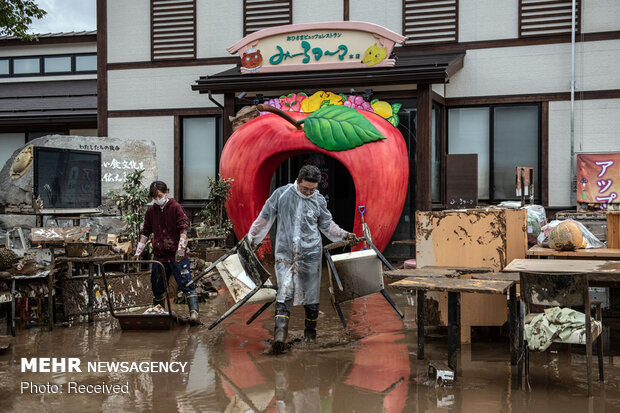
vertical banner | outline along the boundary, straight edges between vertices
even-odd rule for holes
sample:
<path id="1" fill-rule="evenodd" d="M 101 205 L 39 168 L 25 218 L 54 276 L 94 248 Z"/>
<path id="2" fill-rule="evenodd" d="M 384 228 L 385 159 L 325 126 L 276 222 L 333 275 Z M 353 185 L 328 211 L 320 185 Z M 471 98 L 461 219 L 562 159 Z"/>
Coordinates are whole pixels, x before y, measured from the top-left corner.
<path id="1" fill-rule="evenodd" d="M 620 210 L 620 153 L 609 153 L 605 154 L 577 154 L 577 201 L 579 205 L 579 210 Z"/>

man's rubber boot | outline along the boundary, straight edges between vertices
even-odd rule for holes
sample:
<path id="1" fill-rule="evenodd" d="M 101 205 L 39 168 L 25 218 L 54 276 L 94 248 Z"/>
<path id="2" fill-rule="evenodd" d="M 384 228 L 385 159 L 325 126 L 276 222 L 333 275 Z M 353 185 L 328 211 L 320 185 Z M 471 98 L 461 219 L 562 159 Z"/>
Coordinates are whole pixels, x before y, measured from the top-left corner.
<path id="1" fill-rule="evenodd" d="M 308 343 L 316 343 L 316 331 L 317 321 L 319 313 L 319 304 L 304 305 L 305 311 L 305 321 L 304 340 Z"/>
<path id="2" fill-rule="evenodd" d="M 153 299 L 153 306 L 160 305 L 161 305 L 161 307 L 165 309 L 165 295 L 161 295 L 163 296 L 155 296 Z"/>
<path id="3" fill-rule="evenodd" d="M 189 310 L 189 320 L 190 324 L 195 325 L 200 323 L 199 318 L 199 309 L 197 295 L 195 294 L 191 294 L 193 295 L 189 295 L 186 297 Z"/>
<path id="4" fill-rule="evenodd" d="M 288 333 L 288 328 L 290 312 L 290 307 L 285 303 L 276 302 L 275 309 L 275 319 L 274 340 L 272 348 L 275 354 L 279 354 L 283 352 L 285 348 L 285 344 Z"/>

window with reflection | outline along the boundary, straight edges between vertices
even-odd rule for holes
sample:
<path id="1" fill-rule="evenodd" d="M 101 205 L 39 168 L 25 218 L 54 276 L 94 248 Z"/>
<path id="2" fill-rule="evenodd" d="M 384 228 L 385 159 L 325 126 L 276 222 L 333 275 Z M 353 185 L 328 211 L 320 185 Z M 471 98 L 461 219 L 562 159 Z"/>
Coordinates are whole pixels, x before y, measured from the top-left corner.
<path id="1" fill-rule="evenodd" d="M 516 166 L 534 167 L 534 179 L 535 197 L 540 200 L 540 187 L 539 183 L 541 135 L 540 130 L 540 107 L 537 103 L 525 105 L 495 105 L 479 107 L 452 108 L 448 109 L 448 154 L 478 154 L 478 199 L 493 202 L 516 199 L 515 184 Z"/>

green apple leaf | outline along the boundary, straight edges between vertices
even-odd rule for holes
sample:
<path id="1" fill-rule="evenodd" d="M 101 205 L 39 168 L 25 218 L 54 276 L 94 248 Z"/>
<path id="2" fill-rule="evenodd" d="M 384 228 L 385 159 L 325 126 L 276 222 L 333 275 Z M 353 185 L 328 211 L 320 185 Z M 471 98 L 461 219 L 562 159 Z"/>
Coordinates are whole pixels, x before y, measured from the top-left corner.
<path id="1" fill-rule="evenodd" d="M 303 123 L 306 137 L 316 145 L 323 149 L 331 151 L 342 151 L 352 149 L 358 146 L 385 138 L 366 118 L 355 109 L 342 105 L 331 105 L 320 108 L 304 119 L 297 122 Z"/>

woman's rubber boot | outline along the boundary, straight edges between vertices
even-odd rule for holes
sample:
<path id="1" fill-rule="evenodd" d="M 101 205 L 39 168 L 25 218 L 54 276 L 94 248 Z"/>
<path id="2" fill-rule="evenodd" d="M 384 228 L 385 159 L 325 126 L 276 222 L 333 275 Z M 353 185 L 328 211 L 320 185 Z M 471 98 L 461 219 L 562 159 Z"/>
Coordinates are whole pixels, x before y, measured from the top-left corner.
<path id="1" fill-rule="evenodd" d="M 198 304 L 197 295 L 195 294 L 194 294 L 186 296 L 189 309 L 189 320 L 190 324 L 195 325 L 199 324 L 200 323 L 199 318 L 199 308 Z"/>
<path id="2" fill-rule="evenodd" d="M 276 302 L 275 315 L 275 320 L 274 339 L 272 349 L 275 354 L 281 354 L 285 349 L 285 344 L 288 333 L 288 328 L 290 312 L 290 304 L 284 303 Z"/>
<path id="3" fill-rule="evenodd" d="M 155 296 L 153 299 L 153 306 L 160 305 L 164 310 L 165 308 L 165 295 L 161 295 L 163 296 Z"/>
<path id="4" fill-rule="evenodd" d="M 316 331 L 317 321 L 319 313 L 319 304 L 304 305 L 305 311 L 305 321 L 304 340 L 308 343 L 316 343 Z"/>

